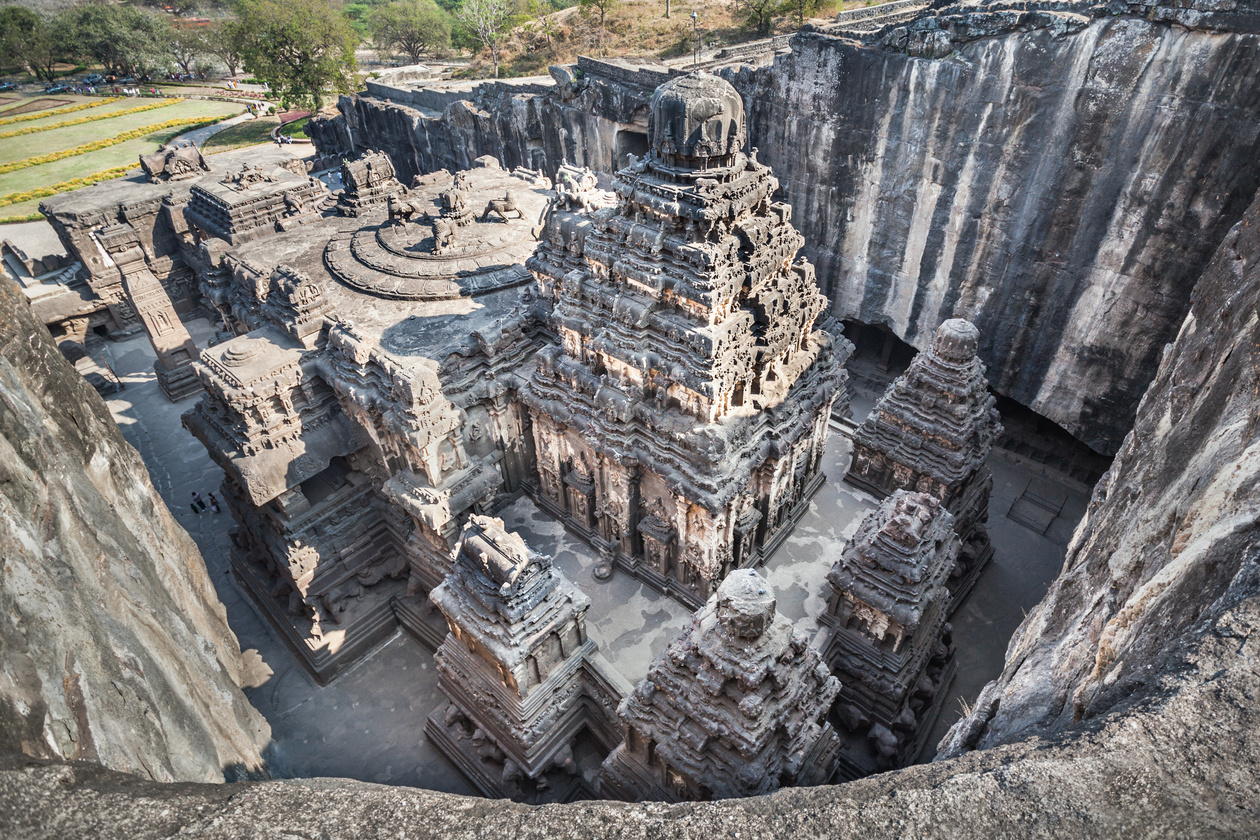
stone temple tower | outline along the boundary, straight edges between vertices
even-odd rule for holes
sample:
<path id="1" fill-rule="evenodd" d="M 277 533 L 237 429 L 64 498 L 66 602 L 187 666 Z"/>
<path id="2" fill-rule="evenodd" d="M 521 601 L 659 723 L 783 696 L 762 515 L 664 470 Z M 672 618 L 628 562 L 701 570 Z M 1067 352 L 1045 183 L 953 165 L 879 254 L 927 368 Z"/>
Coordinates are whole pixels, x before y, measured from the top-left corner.
<path id="1" fill-rule="evenodd" d="M 695 608 L 704 602 L 731 569 L 754 566 L 783 539 L 822 477 L 819 467 L 833 401 L 847 398 L 843 364 L 853 346 L 818 326 L 826 302 L 816 284 L 812 265 L 796 255 L 804 240 L 791 224 L 791 208 L 772 199 L 778 185 L 770 170 L 745 151 L 745 117 L 740 95 L 725 80 L 700 72 L 671 80 L 653 95 L 648 128 L 649 152 L 615 175 L 616 202 L 598 191 L 571 189 L 562 172 L 558 201 L 545 224 L 539 247 L 527 266 L 538 281 L 539 304 L 555 342 L 543 350 L 520 398 L 529 408 L 538 465 L 533 493 L 541 505 L 621 567 Z"/>
<path id="2" fill-rule="evenodd" d="M 945 584 L 961 547 L 949 512 L 931 495 L 898 490 L 866 517 L 827 577 L 834 590 L 821 622 L 834 628 L 823 655 L 845 686 L 837 706 L 847 743 L 841 758 L 840 775 L 851 780 L 882 769 L 914 763 L 935 720 L 955 669 L 946 618 L 951 600 Z"/>
<path id="3" fill-rule="evenodd" d="M 768 793 L 782 786 L 826 784 L 834 772 L 840 741 L 825 716 L 841 687 L 806 640 L 776 609 L 776 599 L 765 580 L 752 569 L 732 571 L 683 633 L 669 645 L 618 711 L 627 726 L 626 740 L 605 759 L 600 778 L 600 795 L 625 800 L 689 801 L 752 796 Z"/>
<path id="4" fill-rule="evenodd" d="M 955 529 L 964 543 L 948 585 L 956 605 L 969 591 L 993 552 L 985 526 L 993 479 L 984 462 L 1002 430 L 994 398 L 988 390 L 984 364 L 977 358 L 978 330 L 964 319 L 949 319 L 939 326 L 931 347 L 914 358 L 908 370 L 891 384 L 872 412 L 853 435 L 853 460 L 845 480 L 880 497 L 901 489 L 925 492 L 940 500 L 953 516 Z"/>
<path id="5" fill-rule="evenodd" d="M 531 550 L 520 536 L 506 531 L 500 519 L 473 515 L 463 528 L 453 571 L 429 596 L 446 618 L 450 631 L 435 655 L 440 691 L 451 701 L 447 709 L 435 711 L 426 724 L 426 735 L 485 796 L 500 797 L 518 794 L 517 782 L 527 779 L 544 786 L 543 774 L 557 765 L 574 770 L 571 745 L 586 722 L 583 706 L 583 667 L 596 648 L 585 631 L 585 614 L 591 602 L 545 556 Z"/>

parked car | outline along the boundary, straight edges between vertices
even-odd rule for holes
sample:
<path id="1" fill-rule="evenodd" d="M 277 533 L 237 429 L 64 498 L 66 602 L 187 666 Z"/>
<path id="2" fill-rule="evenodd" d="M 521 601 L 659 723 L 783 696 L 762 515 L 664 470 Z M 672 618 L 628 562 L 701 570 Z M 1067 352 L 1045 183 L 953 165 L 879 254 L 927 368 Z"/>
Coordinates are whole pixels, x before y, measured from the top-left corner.
<path id="1" fill-rule="evenodd" d="M 45 86 L 45 92 L 49 94 L 55 94 L 67 92 L 69 89 L 66 85 L 57 83 L 50 83 Z"/>
<path id="2" fill-rule="evenodd" d="M 102 74 L 96 73 L 86 76 L 85 83 L 93 85 L 98 85 L 105 82 L 105 78 Z"/>
<path id="3" fill-rule="evenodd" d="M 132 76 L 127 76 L 117 80 L 119 84 L 136 84 L 136 79 Z"/>
<path id="4" fill-rule="evenodd" d="M 8 81 L 0 82 L 0 92 L 5 91 L 10 91 L 14 90 L 18 87 L 14 82 Z"/>

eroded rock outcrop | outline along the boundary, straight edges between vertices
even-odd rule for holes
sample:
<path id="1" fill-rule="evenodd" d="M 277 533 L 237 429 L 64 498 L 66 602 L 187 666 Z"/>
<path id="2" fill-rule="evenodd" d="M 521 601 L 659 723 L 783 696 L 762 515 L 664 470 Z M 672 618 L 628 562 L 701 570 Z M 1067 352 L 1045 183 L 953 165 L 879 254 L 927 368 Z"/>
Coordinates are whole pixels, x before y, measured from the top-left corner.
<path id="1" fill-rule="evenodd" d="M 84 759 L 160 781 L 215 781 L 262 769 L 261 754 L 271 730 L 238 688 L 242 655 L 197 547 L 160 500 L 138 454 L 126 443 L 97 394 L 61 356 L 46 329 L 33 318 L 22 292 L 8 279 L 0 281 L 0 664 L 0 748 L 43 758 Z"/>
<path id="2" fill-rule="evenodd" d="M 945 756 L 1067 730 L 1121 706 L 1162 694 L 1168 673 L 1191 638 L 1211 631 L 1254 647 L 1257 624 L 1225 616 L 1241 587 L 1253 586 L 1260 543 L 1260 280 L 1260 205 L 1258 201 L 1225 239 L 1196 288 L 1192 308 L 1139 409 L 1138 418 L 1107 475 L 1097 485 L 1087 513 L 1070 545 L 1062 574 L 1012 638 L 1003 674 L 983 690 L 973 712 L 954 727 L 943 746 Z M 1260 660 L 1241 656 L 1228 667 L 1258 669 Z"/>

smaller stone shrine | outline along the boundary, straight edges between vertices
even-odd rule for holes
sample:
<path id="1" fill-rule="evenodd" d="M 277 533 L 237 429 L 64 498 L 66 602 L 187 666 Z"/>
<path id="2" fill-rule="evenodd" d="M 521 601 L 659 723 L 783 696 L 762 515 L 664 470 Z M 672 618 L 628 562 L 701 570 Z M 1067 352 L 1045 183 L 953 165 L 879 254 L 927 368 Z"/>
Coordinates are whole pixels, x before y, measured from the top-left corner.
<path id="1" fill-rule="evenodd" d="M 251 241 L 279 230 L 284 230 L 318 219 L 325 201 L 332 201 L 327 189 L 317 178 L 300 176 L 282 167 L 262 167 L 246 163 L 239 171 L 229 173 L 220 180 L 203 179 L 192 187 L 184 216 L 189 225 L 200 231 L 202 238 L 218 237 L 233 245 Z"/>
<path id="2" fill-rule="evenodd" d="M 201 385 L 192 367 L 199 357 L 197 348 L 175 310 L 170 299 L 149 264 L 148 255 L 138 232 L 129 223 L 121 222 L 98 229 L 94 236 L 106 256 L 101 257 L 116 267 L 131 306 L 145 327 L 157 357 L 154 368 L 158 383 L 167 398 L 175 401 L 199 392 Z"/>
<path id="3" fill-rule="evenodd" d="M 343 191 L 338 197 L 337 210 L 339 215 L 351 217 L 361 216 L 371 208 L 388 202 L 390 196 L 402 190 L 402 185 L 398 182 L 393 164 L 388 155 L 382 152 L 369 152 L 357 160 L 344 162 L 340 169 Z"/>
<path id="4" fill-rule="evenodd" d="M 505 531 L 502 520 L 473 514 L 464 526 L 451 574 L 429 594 L 448 622 L 449 634 L 435 654 L 440 690 L 450 701 L 450 706 L 436 711 L 427 719 L 426 736 L 484 795 L 495 798 L 520 796 L 522 785 L 545 790 L 552 786 L 548 771 L 566 789 L 551 791 L 561 801 L 578 792 L 573 742 L 585 725 L 582 672 L 596 645 L 586 635 L 585 614 L 591 603 L 545 556 L 530 549 L 519 535 Z"/>
<path id="5" fill-rule="evenodd" d="M 854 454 L 846 481 L 881 498 L 898 489 L 926 492 L 941 501 L 950 512 L 964 545 L 948 583 L 955 607 L 971 589 L 993 552 L 985 526 L 988 516 L 988 502 L 994 481 L 984 462 L 1002 430 L 993 395 L 989 394 L 984 365 L 977 357 L 978 330 L 964 319 L 949 319 L 939 326 L 931 348 L 917 355 L 907 371 L 891 384 L 872 412 L 853 434 Z"/>
<path id="6" fill-rule="evenodd" d="M 211 169 L 196 144 L 184 139 L 160 147 L 157 152 L 149 155 L 140 155 L 139 160 L 142 168 L 152 183 L 160 183 L 198 178 Z"/>
<path id="7" fill-rule="evenodd" d="M 604 762 L 599 785 L 601 796 L 625 800 L 696 801 L 762 795 L 788 785 L 805 786 L 828 783 L 833 774 L 841 745 L 839 736 L 825 718 L 841 687 L 803 635 L 776 610 L 776 599 L 764 578 L 753 570 L 733 570 L 684 631 L 659 658 L 618 710 L 627 727 L 626 738 Z"/>
<path id="8" fill-rule="evenodd" d="M 945 622 L 951 598 L 945 585 L 960 549 L 951 514 L 929 494 L 898 490 L 866 517 L 827 577 L 834 591 L 820 622 L 833 628 L 823 656 L 845 686 L 836 707 L 846 741 L 840 764 L 840 776 L 848 780 L 915 762 L 936 719 L 954 671 L 949 625 Z"/>

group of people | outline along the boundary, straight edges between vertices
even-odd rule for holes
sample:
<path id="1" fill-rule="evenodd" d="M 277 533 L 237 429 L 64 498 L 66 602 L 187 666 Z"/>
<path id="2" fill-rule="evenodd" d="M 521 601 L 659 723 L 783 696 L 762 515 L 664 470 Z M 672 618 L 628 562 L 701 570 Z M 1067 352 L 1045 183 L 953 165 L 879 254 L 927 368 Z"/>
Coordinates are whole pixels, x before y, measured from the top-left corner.
<path id="1" fill-rule="evenodd" d="M 199 513 L 203 512 L 207 507 L 207 503 L 202 500 L 199 492 L 192 491 L 192 499 L 191 508 L 194 512 Z M 220 513 L 220 507 L 218 502 L 213 493 L 208 494 L 209 508 L 216 514 Z"/>

